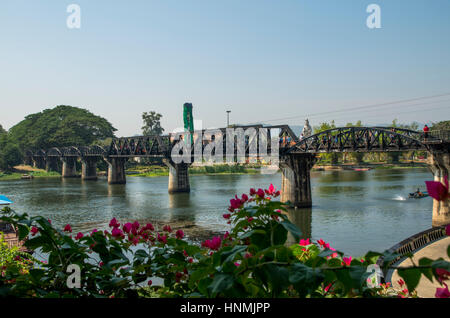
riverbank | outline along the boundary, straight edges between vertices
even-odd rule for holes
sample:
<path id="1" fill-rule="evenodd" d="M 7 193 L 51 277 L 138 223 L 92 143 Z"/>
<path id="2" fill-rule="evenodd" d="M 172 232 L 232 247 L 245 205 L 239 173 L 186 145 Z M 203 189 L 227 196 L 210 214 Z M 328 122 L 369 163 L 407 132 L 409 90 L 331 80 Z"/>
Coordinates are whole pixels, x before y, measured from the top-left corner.
<path id="1" fill-rule="evenodd" d="M 60 173 L 52 171 L 51 172 L 47 172 L 46 170 L 34 168 L 30 166 L 22 165 L 14 167 L 14 171 L 10 172 L 4 172 L 0 171 L 0 181 L 19 180 L 25 175 L 34 177 L 35 178 L 46 177 L 44 178 L 53 177 L 60 177 L 61 175 Z"/>
<path id="2" fill-rule="evenodd" d="M 241 165 L 228 165 L 225 164 L 221 165 L 199 166 L 193 166 L 189 167 L 189 175 L 216 175 L 239 174 L 256 174 L 260 172 L 259 167 L 253 166 L 248 167 Z M 169 175 L 169 171 L 167 167 L 154 165 L 155 166 L 140 166 L 126 171 L 127 176 L 134 177 L 150 177 L 167 176 Z"/>
<path id="3" fill-rule="evenodd" d="M 386 163 L 381 162 L 377 163 L 365 163 L 357 164 L 353 163 L 343 164 L 318 164 L 314 166 L 313 171 L 319 171 L 336 170 L 340 171 L 347 170 L 352 170 L 359 169 L 363 170 L 382 169 L 403 169 L 422 168 L 426 168 L 427 164 L 424 162 L 412 162 L 390 163 Z"/>

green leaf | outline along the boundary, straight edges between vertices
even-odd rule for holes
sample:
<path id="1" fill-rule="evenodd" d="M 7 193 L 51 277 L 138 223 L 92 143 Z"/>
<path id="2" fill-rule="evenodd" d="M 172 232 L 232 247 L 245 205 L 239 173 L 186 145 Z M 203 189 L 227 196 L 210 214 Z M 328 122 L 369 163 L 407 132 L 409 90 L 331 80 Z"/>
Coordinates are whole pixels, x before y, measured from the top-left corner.
<path id="1" fill-rule="evenodd" d="M 300 229 L 295 225 L 289 221 L 285 220 L 286 221 L 283 221 L 279 224 L 282 224 L 285 229 L 291 233 L 296 241 L 299 241 L 302 235 L 302 233 Z"/>
<path id="2" fill-rule="evenodd" d="M 19 236 L 19 240 L 21 241 L 25 239 L 28 236 L 29 232 L 29 228 L 26 226 L 19 223 L 20 224 L 17 224 Z"/>
<path id="3" fill-rule="evenodd" d="M 209 288 L 210 289 L 213 296 L 214 296 L 232 287 L 232 286 L 234 282 L 234 278 L 232 275 L 226 274 L 219 274 L 214 277 L 214 278 Z"/>
<path id="4" fill-rule="evenodd" d="M 281 245 L 285 243 L 287 239 L 287 235 L 288 231 L 285 228 L 281 223 L 276 223 L 275 227 L 273 229 L 273 245 Z"/>
<path id="5" fill-rule="evenodd" d="M 242 252 L 246 250 L 248 246 L 244 245 L 236 245 L 238 246 L 234 246 L 230 251 L 224 252 L 221 255 L 221 259 L 222 263 L 228 262 L 232 262 L 237 254 Z"/>
<path id="6" fill-rule="evenodd" d="M 431 282 L 433 282 L 433 272 L 431 267 L 433 262 L 434 261 L 430 259 L 425 257 L 419 260 L 419 266 L 423 267 L 427 267 L 425 268 L 420 268 L 421 273 Z"/>
<path id="7" fill-rule="evenodd" d="M 409 292 L 410 292 L 414 291 L 418 284 L 420 280 L 421 275 L 421 271 L 417 268 L 409 268 L 401 269 L 400 267 L 397 271 L 400 277 L 402 277 L 406 284 L 408 288 Z"/>

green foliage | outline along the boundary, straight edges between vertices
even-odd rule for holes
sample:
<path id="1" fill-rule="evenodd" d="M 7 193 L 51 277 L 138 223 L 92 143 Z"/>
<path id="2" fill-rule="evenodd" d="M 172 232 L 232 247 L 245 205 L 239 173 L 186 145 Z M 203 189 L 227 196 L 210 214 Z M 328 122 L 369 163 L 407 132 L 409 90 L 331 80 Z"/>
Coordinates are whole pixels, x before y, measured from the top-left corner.
<path id="1" fill-rule="evenodd" d="M 450 120 L 446 120 L 448 121 L 441 121 L 433 124 L 430 128 L 430 130 L 450 130 Z"/>
<path id="2" fill-rule="evenodd" d="M 9 130 L 9 137 L 11 141 L 19 146 L 22 150 L 31 149 L 47 149 L 53 147 L 58 147 L 82 145 L 90 145 L 106 138 L 113 137 L 116 130 L 106 119 L 95 115 L 85 109 L 69 106 L 61 105 L 51 109 L 47 109 L 39 113 L 29 115 L 22 121 Z"/>
<path id="3" fill-rule="evenodd" d="M 397 254 L 369 252 L 362 259 L 352 259 L 337 251 L 321 240 L 317 244 L 304 240 L 291 247 L 285 246 L 289 231 L 297 240 L 301 235 L 300 230 L 288 220 L 285 205 L 273 200 L 281 194 L 272 187 L 266 190 L 251 190 L 249 196 L 236 197 L 230 201 L 229 213 L 224 215 L 232 227 L 231 232 L 204 242 L 199 246 L 185 240 L 181 231 L 174 233 L 167 225 L 162 229 L 155 229 L 149 224 L 142 226 L 136 222 L 121 225 L 113 218 L 110 223 L 111 232 L 94 231 L 86 236 L 79 233 L 74 239 L 68 226 L 62 231 L 54 228 L 48 220 L 42 217 L 17 214 L 8 207 L 3 210 L 0 220 L 10 223 L 18 228 L 20 239 L 28 238 L 24 244 L 30 249 L 39 249 L 40 253 L 47 255 L 48 263 L 44 264 L 38 263 L 27 273 L 10 272 L 6 279 L 0 276 L 0 293 L 7 296 L 34 297 L 139 297 L 252 297 L 396 297 L 401 295 L 391 290 L 385 285 L 370 287 L 366 283 L 371 274 L 367 266 L 375 264 L 379 256 L 383 256 L 386 266 Z M 422 260 L 421 267 L 402 268 L 400 272 L 411 292 L 402 292 L 401 296 L 413 296 L 412 290 L 422 276 L 438 278 L 437 269 L 450 269 L 450 263 L 440 259 L 435 261 Z M 70 263 L 80 266 L 80 288 L 69 288 L 66 283 L 71 273 L 66 273 Z M 148 279 L 160 279 L 161 284 L 147 284 Z"/>
<path id="4" fill-rule="evenodd" d="M 17 145 L 11 143 L 7 143 L 4 147 L 0 149 L 0 169 L 5 171 L 9 171 L 13 169 L 14 166 L 18 165 L 22 162 L 22 158 L 23 156 L 21 151 Z"/>
<path id="5" fill-rule="evenodd" d="M 162 115 L 153 111 L 149 111 L 151 112 L 143 112 L 142 117 L 144 124 L 142 128 L 143 135 L 160 135 L 162 134 L 164 130 L 161 126 L 160 121 Z"/>

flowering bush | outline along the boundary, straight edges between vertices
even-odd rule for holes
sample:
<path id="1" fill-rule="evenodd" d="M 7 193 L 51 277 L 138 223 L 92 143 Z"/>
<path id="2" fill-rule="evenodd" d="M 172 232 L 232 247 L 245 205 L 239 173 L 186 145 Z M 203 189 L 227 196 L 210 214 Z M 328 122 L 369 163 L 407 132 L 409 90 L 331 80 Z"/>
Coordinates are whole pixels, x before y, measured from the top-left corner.
<path id="1" fill-rule="evenodd" d="M 301 239 L 301 231 L 288 220 L 284 204 L 274 200 L 281 194 L 272 185 L 267 189 L 250 189 L 249 195 L 232 198 L 228 210 L 223 216 L 231 226 L 231 230 L 222 236 L 217 236 L 198 245 L 189 243 L 181 230 L 174 232 L 167 224 L 160 231 L 151 224 L 142 225 L 138 222 L 122 224 L 114 218 L 109 223 L 110 230 L 101 231 L 93 230 L 90 234 L 72 233 L 72 227 L 68 224 L 61 230 L 54 228 L 48 219 L 18 214 L 8 208 L 4 209 L 1 219 L 15 225 L 19 231 L 20 239 L 28 238 L 25 243 L 26 247 L 47 254 L 48 263 L 37 263 L 28 272 L 16 273 L 16 281 L 0 279 L 0 292 L 4 295 L 47 297 L 135 297 L 139 295 L 162 297 L 355 297 L 400 296 L 382 292 L 383 286 L 369 287 L 367 281 L 372 273 L 368 268 L 383 254 L 386 263 L 398 255 L 369 252 L 363 257 L 355 259 L 335 250 L 322 240 L 313 243 L 308 239 Z M 409 290 L 413 291 L 422 273 L 428 278 L 439 277 L 436 268 L 450 270 L 450 263 L 440 260 L 429 262 L 418 268 L 404 269 L 401 274 Z M 67 283 L 70 273 L 66 271 L 71 264 L 77 264 L 81 271 L 80 288 L 69 288 Z M 285 246 L 289 232 L 300 243 L 292 246 Z M 163 283 L 159 284 L 152 283 L 157 279 Z"/>

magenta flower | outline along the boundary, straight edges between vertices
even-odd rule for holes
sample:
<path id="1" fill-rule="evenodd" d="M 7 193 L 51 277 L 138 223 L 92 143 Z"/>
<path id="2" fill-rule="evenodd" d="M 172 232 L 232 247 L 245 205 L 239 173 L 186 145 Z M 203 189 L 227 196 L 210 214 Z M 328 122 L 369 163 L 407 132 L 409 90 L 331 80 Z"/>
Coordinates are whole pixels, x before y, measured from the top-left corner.
<path id="1" fill-rule="evenodd" d="M 231 214 L 227 213 L 229 214 L 223 214 L 223 218 L 228 219 L 231 217 Z"/>
<path id="2" fill-rule="evenodd" d="M 437 268 L 436 271 L 436 273 L 439 277 L 439 281 L 442 282 L 445 280 L 448 280 L 450 276 L 450 272 L 446 270 L 441 268 Z"/>
<path id="3" fill-rule="evenodd" d="M 75 239 L 79 240 L 80 239 L 84 236 L 83 233 L 79 232 L 76 236 Z"/>
<path id="4" fill-rule="evenodd" d="M 176 231 L 176 238 L 178 239 L 182 239 L 184 236 L 184 232 L 180 229 Z"/>
<path id="5" fill-rule="evenodd" d="M 169 225 L 165 225 L 163 228 L 163 231 L 170 232 L 168 233 L 172 232 L 172 230 L 170 226 Z"/>
<path id="6" fill-rule="evenodd" d="M 245 193 L 243 194 L 242 195 L 242 199 L 240 200 L 244 203 L 247 202 L 249 198 L 248 197 Z"/>
<path id="7" fill-rule="evenodd" d="M 145 227 L 143 228 L 146 230 L 154 231 L 154 228 L 152 224 L 151 223 L 147 223 Z"/>
<path id="8" fill-rule="evenodd" d="M 93 229 L 91 233 L 91 236 L 95 233 L 99 231 L 97 229 Z"/>
<path id="9" fill-rule="evenodd" d="M 347 265 L 345 266 L 350 266 L 352 259 L 351 255 L 350 257 L 346 258 L 348 257 L 344 257 L 343 260 L 343 264 Z"/>
<path id="10" fill-rule="evenodd" d="M 446 226 L 446 235 L 449 236 L 450 236 L 450 224 Z"/>
<path id="11" fill-rule="evenodd" d="M 255 189 L 253 188 L 251 188 L 249 194 L 252 196 L 254 196 L 256 193 Z"/>
<path id="12" fill-rule="evenodd" d="M 112 218 L 109 224 L 110 227 L 118 228 L 120 225 L 116 219 L 117 218 L 113 218 L 113 220 Z"/>
<path id="13" fill-rule="evenodd" d="M 64 228 L 65 233 L 66 232 L 70 232 L 71 234 L 72 230 L 72 229 L 70 225 L 71 224 L 67 224 Z"/>
<path id="14" fill-rule="evenodd" d="M 123 232 L 118 227 L 114 227 L 111 233 L 112 236 L 116 238 L 123 238 L 124 236 Z"/>
<path id="15" fill-rule="evenodd" d="M 301 246 L 305 246 L 310 245 L 310 242 L 308 237 L 306 240 L 302 239 L 300 240 L 299 245 Z"/>
<path id="16" fill-rule="evenodd" d="M 238 209 L 242 207 L 242 203 L 240 199 L 236 197 L 235 199 L 231 199 L 230 202 L 230 206 L 229 211 L 235 211 L 233 210 Z"/>
<path id="17" fill-rule="evenodd" d="M 127 223 L 123 225 L 123 231 L 126 233 L 130 233 L 132 228 L 132 224 L 131 223 Z"/>
<path id="18" fill-rule="evenodd" d="M 37 227 L 33 226 L 30 231 L 33 237 L 34 236 L 39 232 L 37 231 L 39 231 Z"/>
<path id="19" fill-rule="evenodd" d="M 151 286 L 152 284 L 152 280 L 149 280 L 148 282 L 148 286 Z"/>
<path id="20" fill-rule="evenodd" d="M 261 199 L 263 199 L 265 195 L 264 190 L 260 189 L 258 189 L 256 193 Z"/>
<path id="21" fill-rule="evenodd" d="M 450 292 L 449 292 L 447 284 L 443 283 L 443 286 L 444 284 L 445 288 L 437 288 L 436 290 L 435 297 L 438 298 L 450 298 Z"/>
<path id="22" fill-rule="evenodd" d="M 166 244 L 167 244 L 167 235 L 165 235 L 161 236 L 158 232 L 157 237 L 157 239 L 158 241 L 163 243 Z"/>
<path id="23" fill-rule="evenodd" d="M 206 247 L 213 250 L 218 250 L 221 246 L 222 241 L 220 237 L 213 237 L 213 239 L 211 240 L 206 240 L 206 241 L 202 243 L 202 247 Z"/>
<path id="24" fill-rule="evenodd" d="M 448 178 L 446 175 L 444 178 L 444 184 L 438 181 L 425 181 L 428 193 L 431 197 L 439 201 L 443 201 L 449 197 L 449 185 Z"/>

